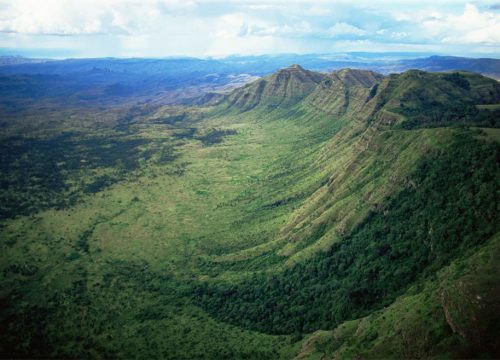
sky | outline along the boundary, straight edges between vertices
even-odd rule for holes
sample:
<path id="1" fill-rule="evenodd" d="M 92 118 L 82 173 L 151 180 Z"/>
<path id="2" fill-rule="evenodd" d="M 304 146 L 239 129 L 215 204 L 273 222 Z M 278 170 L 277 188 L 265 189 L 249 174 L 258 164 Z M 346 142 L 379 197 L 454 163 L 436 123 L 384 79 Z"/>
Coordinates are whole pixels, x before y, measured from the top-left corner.
<path id="1" fill-rule="evenodd" d="M 31 0 L 0 0 L 0 53 L 49 57 L 161 57 L 179 56 L 212 57 L 289 53 L 338 53 L 362 51 L 373 52 L 415 52 L 470 56 L 484 56 L 500 57 L 500 1 L 411 0 L 401 1 L 380 0 L 374 1 L 300 0 L 248 0 Z"/>

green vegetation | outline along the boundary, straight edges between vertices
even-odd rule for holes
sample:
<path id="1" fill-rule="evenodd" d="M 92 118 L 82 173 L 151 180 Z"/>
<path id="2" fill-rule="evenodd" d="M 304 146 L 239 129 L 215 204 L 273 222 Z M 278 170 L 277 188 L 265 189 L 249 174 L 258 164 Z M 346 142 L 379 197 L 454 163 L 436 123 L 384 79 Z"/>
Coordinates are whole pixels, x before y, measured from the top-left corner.
<path id="1" fill-rule="evenodd" d="M 401 75 L 392 76 L 384 80 L 381 85 L 382 89 L 374 100 L 383 120 L 385 112 L 392 112 L 402 115 L 398 122 L 401 127 L 408 129 L 422 127 L 431 127 L 461 125 L 493 127 L 498 127 L 498 111 L 494 109 L 487 109 L 481 108 L 481 104 L 487 104 L 496 103 L 500 93 L 500 87 L 497 82 L 491 79 L 479 77 L 473 74 L 464 72 L 460 73 L 436 74 L 426 73 L 421 71 L 413 70 Z"/>
<path id="2" fill-rule="evenodd" d="M 231 93 L 212 107 L 127 106 L 106 109 L 96 118 L 66 109 L 53 116 L 53 123 L 28 130 L 29 108 L 17 122 L 13 114 L 1 135 L 0 306 L 0 358 L 161 358 L 274 359 L 335 357 L 344 358 L 498 357 L 498 307 L 498 198 L 500 135 L 495 118 L 500 96 L 499 84 L 472 73 L 430 74 L 414 71 L 385 78 L 375 73 L 349 69 L 322 75 L 294 66 Z"/>
<path id="3" fill-rule="evenodd" d="M 496 320 L 499 308 L 497 300 L 500 292 L 497 276 L 499 269 L 500 237 L 497 235 L 480 248 L 461 259 L 453 262 L 423 283 L 411 288 L 392 304 L 363 318 L 343 323 L 331 331 L 315 333 L 305 341 L 298 357 L 302 359 L 314 359 L 323 357 L 344 358 L 487 358 L 499 352 L 497 336 L 498 332 L 498 324 Z"/>
<path id="4" fill-rule="evenodd" d="M 344 320 L 361 317 L 374 310 L 391 304 L 398 295 L 416 280 L 420 281 L 433 274 L 459 255 L 474 247 L 483 243 L 498 231 L 497 225 L 500 220 L 496 207 L 498 203 L 497 186 L 500 180 L 498 171 L 500 150 L 499 144 L 480 142 L 466 132 L 457 134 L 447 147 L 425 157 L 419 162 L 409 181 L 408 186 L 380 205 L 378 210 L 371 212 L 366 219 L 340 242 L 333 245 L 329 251 L 317 255 L 308 261 L 294 266 L 278 274 L 254 276 L 236 285 L 219 284 L 212 289 L 206 284 L 198 289 L 197 294 L 201 305 L 220 319 L 245 327 L 268 333 L 289 334 L 296 332 L 300 333 L 332 328 Z M 321 224 L 306 241 L 317 241 L 325 232 L 325 224 Z"/>
<path id="5" fill-rule="evenodd" d="M 69 132 L 55 137 L 43 138 L 9 137 L 2 140 L 0 147 L 1 154 L 0 203 L 0 218 L 12 218 L 18 215 L 27 215 L 52 206 L 63 208 L 73 205 L 83 194 L 95 193 L 126 177 L 130 173 L 139 168 L 140 161 L 147 161 L 158 151 L 172 153 L 172 147 L 165 144 L 153 144 L 149 139 L 127 136 L 119 134 L 97 137 L 82 137 Z M 92 176 L 89 183 L 80 180 L 83 175 Z M 162 161 L 174 160 L 162 154 Z"/>

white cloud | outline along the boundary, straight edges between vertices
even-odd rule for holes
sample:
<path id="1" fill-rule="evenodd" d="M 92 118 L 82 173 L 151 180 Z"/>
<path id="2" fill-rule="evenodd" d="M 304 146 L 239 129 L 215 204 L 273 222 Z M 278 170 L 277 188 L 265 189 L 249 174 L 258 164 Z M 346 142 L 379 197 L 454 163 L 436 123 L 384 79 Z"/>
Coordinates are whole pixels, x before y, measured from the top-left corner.
<path id="1" fill-rule="evenodd" d="M 336 36 L 351 35 L 358 36 L 362 36 L 367 34 L 367 31 L 352 25 L 345 22 L 338 22 L 333 26 L 328 29 L 329 36 L 330 35 L 334 37 Z"/>
<path id="2" fill-rule="evenodd" d="M 442 15 L 423 22 L 424 29 L 432 36 L 441 36 L 443 43 L 470 44 L 477 44 L 500 45 L 500 14 L 486 11 L 482 12 L 473 4 L 467 4 L 464 9 L 463 13 L 459 15 Z"/>
<path id="3" fill-rule="evenodd" d="M 244 20 L 244 16 L 241 14 L 235 13 L 237 14 L 229 14 L 222 16 L 218 19 L 217 26 L 213 34 L 217 38 L 221 39 L 223 41 L 240 36 L 245 36 L 249 31 L 248 26 Z"/>
<path id="4" fill-rule="evenodd" d="M 430 42 L 439 42 L 449 44 L 465 45 L 468 44 L 489 45 L 491 46 L 500 45 L 500 14 L 497 12 L 487 11 L 481 11 L 475 4 L 467 3 L 464 7 L 461 13 L 444 12 L 435 10 L 430 8 L 412 12 L 405 12 L 397 11 L 392 13 L 393 17 L 396 21 L 411 24 L 412 32 L 415 38 L 425 39 Z M 402 31 L 395 31 L 391 35 L 397 34 L 404 33 Z"/>
<path id="5" fill-rule="evenodd" d="M 10 3 L 2 13 L 2 17 L 0 20 L 0 31 L 25 34 L 51 34 L 68 35 L 98 33 L 102 30 L 102 25 L 98 13 L 93 10 L 94 8 L 89 9 L 83 14 L 68 2 L 64 2 L 49 0 L 41 2 L 20 0 Z M 77 22 L 73 20 L 82 20 Z"/>
<path id="6" fill-rule="evenodd" d="M 342 51 L 353 51 L 358 48 L 385 49 L 413 49 L 445 52 L 450 49 L 465 53 L 479 50 L 497 54 L 500 42 L 500 14 L 487 6 L 460 4 L 459 0 L 407 0 L 404 7 L 394 0 L 381 0 L 374 5 L 362 0 L 100 0 L 0 0 L 0 48 L 19 48 L 74 49 L 77 54 L 108 56 L 146 56 L 228 54 L 234 53 L 323 52 L 339 44 L 345 47 Z"/>
<path id="7" fill-rule="evenodd" d="M 400 40 L 408 36 L 409 35 L 405 32 L 392 32 L 390 36 L 391 36 L 391 38 L 398 40 Z"/>
<path id="8" fill-rule="evenodd" d="M 311 7 L 304 12 L 305 15 L 309 16 L 318 17 L 322 17 L 329 16 L 332 14 L 332 10 L 329 8 L 324 6 L 320 6 L 316 5 Z"/>
<path id="9" fill-rule="evenodd" d="M 242 13 L 231 13 L 217 18 L 217 26 L 215 32 L 215 36 L 224 39 L 235 37 L 248 37 L 252 36 L 259 37 L 301 37 L 312 33 L 313 30 L 309 22 L 304 20 L 300 21 L 291 21 L 288 23 L 276 23 L 250 17 Z"/>
<path id="10" fill-rule="evenodd" d="M 84 35 L 108 33 L 115 34 L 146 32 L 152 23 L 166 16 L 189 10 L 196 6 L 192 0 L 82 0 L 76 1 L 54 0 L 11 0 L 3 3 L 4 7 L 0 13 L 0 31 L 23 34 L 42 35 Z"/>
<path id="11" fill-rule="evenodd" d="M 255 36 L 264 36 L 287 37 L 300 37 L 312 33 L 312 28 L 309 22 L 305 21 L 296 22 L 281 24 L 270 24 L 250 26 L 247 33 Z"/>
<path id="12" fill-rule="evenodd" d="M 432 7 L 422 7 L 424 8 L 401 10 L 401 9 L 390 11 L 392 18 L 398 22 L 403 23 L 421 23 L 427 21 L 438 20 L 443 18 L 445 14 L 443 14 Z"/>

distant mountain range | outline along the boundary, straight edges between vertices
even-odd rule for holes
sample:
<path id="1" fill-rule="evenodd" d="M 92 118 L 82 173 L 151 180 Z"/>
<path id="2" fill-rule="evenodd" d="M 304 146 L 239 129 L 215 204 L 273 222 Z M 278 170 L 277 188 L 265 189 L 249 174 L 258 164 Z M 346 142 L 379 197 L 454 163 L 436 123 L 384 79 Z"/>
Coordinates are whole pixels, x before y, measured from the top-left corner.
<path id="1" fill-rule="evenodd" d="M 400 54 L 384 54 L 352 53 L 340 55 L 292 55 L 234 56 L 218 59 L 176 58 L 157 59 L 135 58 L 124 59 L 112 58 L 53 60 L 45 59 L 32 59 L 13 56 L 0 57 L 0 111 L 12 111 L 19 101 L 35 102 L 41 100 L 59 103 L 64 98 L 64 104 L 97 105 L 114 104 L 138 100 L 166 104 L 199 102 L 199 98 L 211 93 L 224 93 L 260 77 L 273 73 L 294 63 L 300 63 L 304 68 L 319 72 L 328 72 L 345 68 L 371 70 L 383 74 L 398 73 L 411 69 L 440 72 L 459 70 L 476 72 L 495 79 L 500 79 L 500 59 L 480 59 L 444 56 L 434 56 L 410 59 Z"/>
<path id="2" fill-rule="evenodd" d="M 402 72 L 411 69 L 417 69 L 429 71 L 441 71 L 464 70 L 477 72 L 497 79 L 500 78 L 500 59 L 494 58 L 473 58 L 450 56 L 442 56 L 410 57 L 397 53 L 391 54 L 350 53 L 346 54 L 315 54 L 299 55 L 295 54 L 248 56 L 231 56 L 219 59 L 209 58 L 202 59 L 198 58 L 101 58 L 56 60 L 52 59 L 38 59 L 15 56 L 0 56 L 0 73 L 7 74 L 32 74 L 59 75 L 81 73 L 99 70 L 120 73 L 168 75 L 176 72 L 196 74 L 229 73 L 246 73 L 257 76 L 267 75 L 295 63 L 299 63 L 307 69 L 318 71 L 330 71 L 347 67 L 354 68 L 369 69 L 383 73 Z"/>
<path id="3" fill-rule="evenodd" d="M 476 72 L 498 80 L 500 79 L 500 59 L 484 58 L 468 58 L 448 56 L 432 56 L 430 57 L 417 59 L 401 60 L 392 65 L 382 66 L 377 69 L 385 73 L 394 72 L 400 72 L 412 69 L 416 69 L 434 72 L 440 71 L 461 70 Z"/>

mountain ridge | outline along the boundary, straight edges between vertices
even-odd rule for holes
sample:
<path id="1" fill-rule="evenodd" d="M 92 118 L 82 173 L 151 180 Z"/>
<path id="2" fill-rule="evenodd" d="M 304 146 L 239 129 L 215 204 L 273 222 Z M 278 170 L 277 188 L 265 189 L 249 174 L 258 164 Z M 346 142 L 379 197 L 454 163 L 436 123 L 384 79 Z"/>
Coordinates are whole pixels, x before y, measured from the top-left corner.
<path id="1" fill-rule="evenodd" d="M 380 122 L 391 126 L 398 125 L 417 115 L 411 112 L 419 108 L 426 108 L 422 117 L 428 116 L 436 118 L 440 116 L 459 117 L 458 111 L 467 106 L 472 108 L 477 105 L 497 104 L 500 100 L 500 84 L 496 81 L 476 73 L 464 72 L 431 73 L 419 70 L 409 70 L 399 74 L 383 75 L 369 70 L 343 69 L 324 74 L 306 70 L 296 64 L 237 89 L 225 96 L 219 97 L 218 102 L 229 108 L 235 107 L 245 111 L 258 107 L 266 107 L 268 111 L 281 105 L 289 107 L 304 102 L 320 111 L 338 116 L 342 116 L 350 113 L 357 117 L 364 117 L 366 122 L 369 118 L 378 118 Z"/>
<path id="2" fill-rule="evenodd" d="M 266 101 L 268 105 L 276 107 L 283 103 L 288 104 L 292 104 L 298 102 L 310 93 L 323 78 L 322 74 L 306 70 L 299 65 L 294 64 L 247 85 L 237 91 L 234 91 L 228 95 L 229 107 L 234 106 L 247 111 L 259 105 L 262 100 Z"/>

